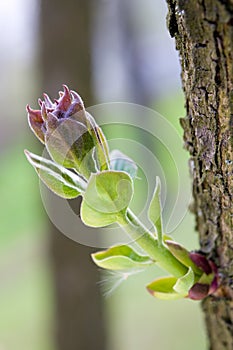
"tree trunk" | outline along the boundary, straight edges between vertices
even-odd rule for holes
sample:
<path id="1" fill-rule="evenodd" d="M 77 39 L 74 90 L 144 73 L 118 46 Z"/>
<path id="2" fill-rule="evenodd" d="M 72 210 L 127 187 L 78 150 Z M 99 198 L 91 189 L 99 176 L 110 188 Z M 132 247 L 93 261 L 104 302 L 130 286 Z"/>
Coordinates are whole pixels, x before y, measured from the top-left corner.
<path id="1" fill-rule="evenodd" d="M 99 279 L 98 271 L 92 262 L 89 256 L 93 249 L 76 243 L 64 236 L 56 227 L 51 224 L 51 252 L 54 275 L 56 313 L 55 317 L 56 349 L 61 350 L 105 350 L 105 342 L 102 302 L 97 283 Z M 91 1 L 75 0 L 41 0 L 41 59 L 42 81 L 43 90 L 47 92 L 53 98 L 58 97 L 58 91 L 62 89 L 61 85 L 65 83 L 71 88 L 78 91 L 88 107 L 92 102 L 90 46 L 91 42 L 90 16 L 91 12 Z M 75 229 L 85 235 L 88 230 L 77 218 L 77 225 Z M 56 198 L 50 205 L 56 210 Z M 76 207 L 80 204 L 76 200 Z"/>
<path id="2" fill-rule="evenodd" d="M 181 122 L 184 132 L 185 145 L 191 155 L 190 166 L 193 178 L 193 193 L 194 201 L 193 208 L 196 218 L 196 228 L 199 233 L 200 239 L 201 251 L 214 261 L 219 268 L 221 279 L 221 286 L 216 294 L 205 299 L 202 305 L 205 315 L 211 350 L 233 349 L 233 206 L 233 99 L 233 0 L 167 0 L 169 9 L 168 24 L 171 36 L 175 37 L 177 50 L 179 50 L 182 68 L 182 79 L 186 102 L 187 115 Z"/>

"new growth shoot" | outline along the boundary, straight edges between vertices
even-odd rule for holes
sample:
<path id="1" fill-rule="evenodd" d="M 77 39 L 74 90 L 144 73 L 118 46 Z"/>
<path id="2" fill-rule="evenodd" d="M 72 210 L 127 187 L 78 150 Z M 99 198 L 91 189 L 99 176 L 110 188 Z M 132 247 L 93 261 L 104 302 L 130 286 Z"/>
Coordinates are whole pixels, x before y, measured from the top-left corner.
<path id="1" fill-rule="evenodd" d="M 105 135 L 92 116 L 86 111 L 82 100 L 76 92 L 70 90 L 64 85 L 64 91 L 59 92 L 59 99 L 53 101 L 44 93 L 44 100 L 39 99 L 40 109 L 35 110 L 27 106 L 28 118 L 29 125 L 36 136 L 45 146 L 52 160 L 46 159 L 32 153 L 25 151 L 28 160 L 47 187 L 60 197 L 69 199 L 81 196 L 82 200 L 80 215 L 84 224 L 93 227 L 102 227 L 116 223 L 127 233 L 140 249 L 136 249 L 129 244 L 117 245 L 92 254 L 92 259 L 97 266 L 104 269 L 117 272 L 120 276 L 116 283 L 120 282 L 134 272 L 142 270 L 151 265 L 158 265 L 171 276 L 159 278 L 147 285 L 147 290 L 154 296 L 161 299 L 177 299 L 187 297 L 194 300 L 199 300 L 215 292 L 218 286 L 218 275 L 216 265 L 203 255 L 195 252 L 190 252 L 166 235 L 163 228 L 160 195 L 161 187 L 159 178 L 157 177 L 154 193 L 148 209 L 148 217 L 152 225 L 153 229 L 149 231 L 131 210 L 130 205 L 134 192 L 134 183 L 137 171 L 137 165 L 128 157 L 117 150 L 110 152 Z"/>

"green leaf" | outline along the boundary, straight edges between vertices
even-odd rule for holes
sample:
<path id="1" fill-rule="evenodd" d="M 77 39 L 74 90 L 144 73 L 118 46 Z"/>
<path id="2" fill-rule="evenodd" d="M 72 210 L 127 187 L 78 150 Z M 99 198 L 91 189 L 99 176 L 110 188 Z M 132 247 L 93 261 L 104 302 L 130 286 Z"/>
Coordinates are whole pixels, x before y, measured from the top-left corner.
<path id="1" fill-rule="evenodd" d="M 121 217 L 126 215 L 126 211 L 132 198 L 133 192 L 133 186 L 131 178 L 126 173 L 108 170 L 97 174 L 92 174 L 89 181 L 88 186 L 85 192 L 83 201 L 81 207 L 81 216 L 82 220 L 86 225 L 94 227 L 106 226 L 117 221 Z"/>
<path id="2" fill-rule="evenodd" d="M 168 240 L 173 242 L 173 238 L 170 236 L 166 234 L 163 234 L 163 242 L 166 242 Z"/>
<path id="3" fill-rule="evenodd" d="M 95 162 L 93 158 L 94 144 L 93 138 L 85 126 L 81 123 L 75 120 L 67 118 L 62 120 L 58 119 L 49 112 L 46 126 L 47 131 L 45 137 L 45 141 L 46 147 L 52 159 L 57 163 L 67 168 L 73 168 L 87 178 L 89 178 L 91 172 L 96 172 Z"/>
<path id="4" fill-rule="evenodd" d="M 78 111 L 70 116 L 69 115 L 69 119 L 71 119 L 80 123 L 87 128 L 88 131 L 92 137 L 93 143 L 95 146 L 94 156 L 96 161 L 98 170 L 100 171 L 104 170 L 108 170 L 109 166 L 109 153 L 107 141 L 101 129 L 98 125 L 93 117 L 84 109 L 83 105 L 82 108 Z"/>
<path id="5" fill-rule="evenodd" d="M 148 285 L 147 284 L 147 289 L 153 296 L 163 300 L 173 300 L 180 299 L 184 297 L 183 295 L 178 293 L 174 290 L 174 286 L 175 286 L 177 282 L 177 278 L 173 277 L 165 277 L 157 279 Z"/>
<path id="6" fill-rule="evenodd" d="M 198 283 L 203 284 L 211 285 L 212 282 L 215 276 L 215 275 L 216 274 L 212 273 L 208 275 L 204 273 L 203 273 L 199 280 L 198 279 Z"/>
<path id="7" fill-rule="evenodd" d="M 151 222 L 155 227 L 157 232 L 158 242 L 160 244 L 162 244 L 163 238 L 162 239 L 163 234 L 162 221 L 161 210 L 161 206 L 160 195 L 161 185 L 159 177 L 156 177 L 156 186 L 154 192 L 149 208 L 148 212 L 148 216 Z"/>
<path id="8" fill-rule="evenodd" d="M 195 274 L 199 274 L 200 275 L 203 273 L 194 263 L 189 256 L 189 251 L 188 251 L 180 244 L 174 241 L 168 240 L 166 240 L 165 243 L 168 247 L 171 253 L 182 263 L 186 266 L 189 267 L 191 267 Z"/>
<path id="9" fill-rule="evenodd" d="M 92 136 L 95 144 L 95 157 L 97 162 L 97 166 L 99 171 L 108 170 L 109 168 L 109 153 L 108 144 L 104 134 L 102 130 L 97 124 L 94 118 L 87 112 L 86 111 L 86 116 L 88 124 L 88 129 Z"/>
<path id="10" fill-rule="evenodd" d="M 112 270 L 127 270 L 140 268 L 144 268 L 153 263 L 149 257 L 140 255 L 136 252 L 130 247 L 126 245 L 122 245 L 118 246 L 115 246 L 103 251 L 92 254 L 92 259 L 99 267 Z"/>
<path id="11" fill-rule="evenodd" d="M 80 213 L 81 218 L 84 224 L 91 227 L 104 227 L 111 224 L 116 223 L 117 219 L 115 214 L 106 214 L 98 211 L 94 209 L 87 204 L 87 201 L 83 200 L 81 204 Z"/>
<path id="12" fill-rule="evenodd" d="M 133 179 L 136 177 L 138 168 L 135 162 L 118 150 L 113 150 L 110 154 L 110 167 L 112 170 L 123 171 L 127 172 L 131 177 Z"/>
<path id="13" fill-rule="evenodd" d="M 185 275 L 178 279 L 176 283 L 173 288 L 176 292 L 185 296 L 187 296 L 190 289 L 193 286 L 194 282 L 194 273 L 191 267 L 189 267 L 188 271 Z"/>
<path id="14" fill-rule="evenodd" d="M 51 190 L 60 197 L 65 198 L 74 198 L 78 196 L 84 192 L 87 184 L 79 175 L 72 172 L 57 164 L 50 160 L 41 157 L 25 150 L 26 157 L 32 166 L 34 167 L 40 178 L 47 186 Z"/>

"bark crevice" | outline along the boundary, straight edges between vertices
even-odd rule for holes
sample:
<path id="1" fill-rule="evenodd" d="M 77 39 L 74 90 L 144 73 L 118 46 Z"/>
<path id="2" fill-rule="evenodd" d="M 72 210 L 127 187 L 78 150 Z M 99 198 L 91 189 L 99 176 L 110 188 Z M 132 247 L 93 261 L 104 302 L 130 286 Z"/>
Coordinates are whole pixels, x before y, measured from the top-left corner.
<path id="1" fill-rule="evenodd" d="M 180 54 L 182 70 L 182 81 L 186 104 L 186 117 L 181 119 L 181 124 L 184 130 L 185 147 L 189 152 L 191 157 L 193 184 L 193 209 L 196 219 L 196 226 L 200 239 L 201 251 L 215 262 L 219 268 L 221 279 L 221 287 L 216 295 L 206 299 L 203 304 L 210 341 L 210 348 L 216 350 L 233 349 L 233 282 L 233 206 L 232 202 L 233 194 L 233 92 L 233 0 L 192 0 L 188 1 L 180 0 L 167 0 L 169 10 L 168 21 L 171 36 L 175 37 L 176 47 Z"/>

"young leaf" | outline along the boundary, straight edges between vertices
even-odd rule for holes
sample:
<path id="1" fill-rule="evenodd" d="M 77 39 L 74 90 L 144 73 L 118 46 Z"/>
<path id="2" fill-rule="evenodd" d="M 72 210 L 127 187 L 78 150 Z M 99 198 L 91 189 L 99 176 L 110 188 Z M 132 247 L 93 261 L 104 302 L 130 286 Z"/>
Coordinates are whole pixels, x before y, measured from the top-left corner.
<path id="1" fill-rule="evenodd" d="M 70 198 L 68 199 L 74 198 L 78 196 L 84 192 L 87 184 L 78 174 L 75 174 L 69 170 L 57 164 L 50 160 L 41 157 L 32 153 L 25 151 L 26 156 L 31 165 L 34 167 L 40 178 L 47 186 L 51 190 L 60 197 L 65 198 Z"/>
<path id="2" fill-rule="evenodd" d="M 133 193 L 133 187 L 131 178 L 126 173 L 108 170 L 110 171 L 104 171 L 96 174 L 92 174 L 89 181 L 88 186 L 85 192 L 81 208 L 81 218 L 85 224 L 94 227 L 104 226 L 117 221 L 119 217 L 124 216 L 131 200 Z"/>
<path id="3" fill-rule="evenodd" d="M 203 271 L 208 275 L 212 273 L 212 272 L 216 272 L 216 266 L 203 255 L 199 253 L 195 252 L 191 252 L 190 251 L 189 256 L 191 260 L 195 265 L 196 266 Z"/>
<path id="4" fill-rule="evenodd" d="M 108 213 L 108 214 L 102 212 L 92 208 L 92 207 L 88 205 L 87 201 L 83 200 L 81 204 L 80 213 L 81 218 L 84 224 L 91 227 L 104 227 L 111 224 L 115 223 L 117 220 L 117 218 L 115 214 Z"/>
<path id="5" fill-rule="evenodd" d="M 45 135 L 45 141 L 46 147 L 52 159 L 57 163 L 67 168 L 74 168 L 80 173 L 88 179 L 90 176 L 91 172 L 96 172 L 95 163 L 92 154 L 94 147 L 94 141 L 92 135 L 88 131 L 86 127 L 81 123 L 69 118 L 60 120 L 50 113 L 46 122 L 46 127 L 47 131 Z"/>
<path id="6" fill-rule="evenodd" d="M 115 246 L 103 251 L 92 254 L 92 258 L 95 263 L 100 267 L 111 270 L 128 270 L 138 268 L 144 268 L 153 263 L 153 262 L 149 257 L 140 255 L 136 252 L 130 247 L 126 245 L 122 245 L 118 246 Z"/>
<path id="7" fill-rule="evenodd" d="M 187 296 L 190 289 L 193 286 L 194 282 L 194 273 L 191 267 L 189 267 L 189 269 L 187 273 L 185 275 L 178 279 L 176 283 L 173 288 L 176 292 L 182 295 Z"/>
<path id="8" fill-rule="evenodd" d="M 169 239 L 170 240 L 166 240 L 165 243 L 168 247 L 171 253 L 182 263 L 186 266 L 189 267 L 191 267 L 194 272 L 195 273 L 201 275 L 202 273 L 202 272 L 195 263 L 191 260 L 189 251 L 186 250 L 183 246 L 176 242 L 172 241 Z"/>
<path id="9" fill-rule="evenodd" d="M 162 244 L 163 238 L 162 240 L 163 232 L 162 221 L 161 210 L 161 206 L 160 195 L 161 185 L 159 177 L 156 177 L 156 186 L 154 192 L 149 208 L 148 212 L 148 216 L 151 222 L 155 227 L 157 231 L 158 243 L 161 244 Z"/>
<path id="10" fill-rule="evenodd" d="M 206 284 L 211 285 L 212 282 L 215 276 L 214 273 L 212 273 L 208 275 L 204 273 L 203 273 L 199 280 L 198 279 L 198 283 Z"/>
<path id="11" fill-rule="evenodd" d="M 184 297 L 182 294 L 177 293 L 174 289 L 174 287 L 177 281 L 177 278 L 173 277 L 164 277 L 162 278 L 157 279 L 148 285 L 147 284 L 147 289 L 150 293 L 151 294 L 156 297 L 163 300 L 173 300 L 180 299 Z"/>
<path id="12" fill-rule="evenodd" d="M 189 291 L 188 297 L 193 300 L 202 300 L 208 296 L 209 292 L 209 290 L 210 286 L 208 284 L 196 283 Z"/>
<path id="13" fill-rule="evenodd" d="M 133 180 L 136 176 L 138 168 L 135 162 L 118 150 L 113 150 L 110 154 L 110 167 L 112 170 L 123 171 L 127 172 L 131 177 Z"/>
<path id="14" fill-rule="evenodd" d="M 168 240 L 173 242 L 174 241 L 172 237 L 166 234 L 163 234 L 163 241 L 164 243 Z"/>
<path id="15" fill-rule="evenodd" d="M 88 129 L 92 136 L 93 136 L 95 147 L 95 157 L 97 162 L 98 170 L 102 171 L 105 170 L 109 170 L 109 153 L 108 144 L 104 134 L 102 130 L 97 124 L 92 116 L 87 112 L 86 111 L 86 116 L 88 124 Z"/>

